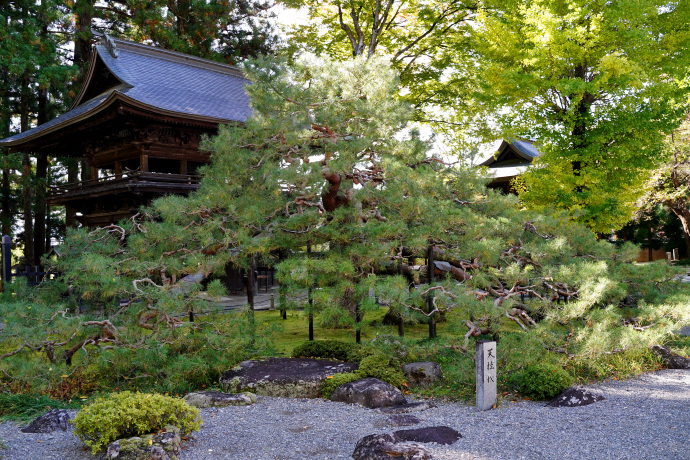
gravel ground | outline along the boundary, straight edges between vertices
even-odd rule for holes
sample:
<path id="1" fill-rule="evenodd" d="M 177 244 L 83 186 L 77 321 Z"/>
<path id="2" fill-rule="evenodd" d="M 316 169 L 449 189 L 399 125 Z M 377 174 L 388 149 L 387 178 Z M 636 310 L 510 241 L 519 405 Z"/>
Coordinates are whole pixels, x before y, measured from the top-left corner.
<path id="1" fill-rule="evenodd" d="M 506 402 L 493 411 L 477 412 L 474 407 L 455 403 L 439 403 L 438 407 L 414 414 L 423 421 L 416 427 L 443 425 L 453 427 L 464 437 L 451 446 L 427 445 L 437 460 L 478 459 L 690 459 L 690 370 L 665 370 L 624 381 L 610 381 L 586 387 L 591 391 L 604 396 L 606 400 L 585 407 L 567 408 L 552 408 L 530 401 Z M 366 435 L 408 428 L 392 428 L 385 422 L 388 416 L 365 408 L 327 401 L 262 397 L 252 406 L 201 410 L 205 425 L 183 445 L 183 460 L 222 459 L 248 460 L 349 459 L 357 440 Z M 14 423 L 1 423 L 0 435 L 6 447 L 0 453 L 6 459 L 71 459 L 82 460 L 98 458 L 85 451 L 70 431 L 50 434 L 23 434 Z"/>

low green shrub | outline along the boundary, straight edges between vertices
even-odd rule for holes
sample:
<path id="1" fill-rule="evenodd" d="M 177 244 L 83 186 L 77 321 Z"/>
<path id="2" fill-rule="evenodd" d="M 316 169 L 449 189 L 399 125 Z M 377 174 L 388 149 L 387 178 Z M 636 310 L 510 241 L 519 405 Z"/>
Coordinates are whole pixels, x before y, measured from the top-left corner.
<path id="1" fill-rule="evenodd" d="M 316 341 L 308 341 L 294 348 L 292 355 L 294 357 L 308 357 L 334 359 L 342 361 L 347 361 L 352 357 L 357 357 L 359 345 L 333 340 L 318 340 Z"/>
<path id="2" fill-rule="evenodd" d="M 520 393 L 537 400 L 546 400 L 553 399 L 572 385 L 574 381 L 573 376 L 561 367 L 553 364 L 540 363 L 528 366 L 524 371 L 517 375 L 516 380 Z"/>
<path id="3" fill-rule="evenodd" d="M 373 377 L 388 383 L 396 387 L 401 389 L 406 386 L 405 380 L 405 376 L 401 369 L 400 364 L 397 360 L 388 356 L 380 354 L 364 357 L 360 363 L 358 373 L 368 377 Z"/>
<path id="4" fill-rule="evenodd" d="M 332 376 L 322 381 L 321 386 L 321 396 L 326 399 L 330 399 L 331 395 L 341 385 L 366 377 L 358 371 L 355 372 L 339 373 Z"/>
<path id="5" fill-rule="evenodd" d="M 86 406 L 78 413 L 73 421 L 75 434 L 95 453 L 117 439 L 152 433 L 160 430 L 168 424 L 178 426 L 183 434 L 188 434 L 199 429 L 202 423 L 198 409 L 189 405 L 182 399 L 157 394 L 135 393 L 124 391 L 96 399 L 90 404 Z"/>

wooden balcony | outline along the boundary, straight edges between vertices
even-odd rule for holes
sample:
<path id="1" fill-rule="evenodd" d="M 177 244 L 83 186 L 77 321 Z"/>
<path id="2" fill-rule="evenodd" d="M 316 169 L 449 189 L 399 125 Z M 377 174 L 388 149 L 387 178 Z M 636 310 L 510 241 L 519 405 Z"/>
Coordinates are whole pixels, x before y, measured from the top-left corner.
<path id="1" fill-rule="evenodd" d="M 75 202 L 94 199 L 107 196 L 111 198 L 118 195 L 148 195 L 187 194 L 199 188 L 201 177 L 196 175 L 190 175 L 144 172 L 125 172 L 121 174 L 103 177 L 97 179 L 62 185 L 52 186 L 48 199 L 49 205 L 68 205 Z"/>

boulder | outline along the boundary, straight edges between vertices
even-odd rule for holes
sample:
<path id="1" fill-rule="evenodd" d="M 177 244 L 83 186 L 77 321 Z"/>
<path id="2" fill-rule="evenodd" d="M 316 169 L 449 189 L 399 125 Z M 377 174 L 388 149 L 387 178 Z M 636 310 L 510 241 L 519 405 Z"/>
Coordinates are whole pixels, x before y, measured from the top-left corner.
<path id="1" fill-rule="evenodd" d="M 660 357 L 663 362 L 665 367 L 669 369 L 690 369 L 690 358 L 687 358 L 672 352 L 672 351 L 665 347 L 657 344 L 652 347 L 653 352 Z"/>
<path id="2" fill-rule="evenodd" d="M 449 445 L 454 443 L 463 436 L 460 433 L 454 429 L 446 426 L 435 426 L 433 427 L 428 427 L 415 429 L 401 430 L 396 431 L 393 433 L 396 439 L 400 441 L 431 443 L 431 442 L 443 445 Z"/>
<path id="3" fill-rule="evenodd" d="M 598 395 L 589 392 L 589 391 L 579 388 L 569 388 L 556 398 L 547 404 L 547 406 L 554 407 L 571 407 L 584 406 L 606 399 L 602 396 Z"/>
<path id="4" fill-rule="evenodd" d="M 375 378 L 369 377 L 340 385 L 334 392 L 331 397 L 331 401 L 340 402 L 344 402 L 350 404 L 359 404 L 365 407 L 374 408 L 404 404 L 406 400 L 400 391 L 392 385 Z"/>
<path id="5" fill-rule="evenodd" d="M 375 434 L 363 437 L 359 440 L 352 455 L 353 460 L 428 460 L 432 458 L 431 454 L 427 448 L 421 445 L 410 442 L 401 442 L 392 434 L 385 433 L 383 434 Z"/>
<path id="6" fill-rule="evenodd" d="M 26 427 L 20 430 L 24 433 L 50 433 L 60 429 L 63 431 L 68 431 L 70 417 L 65 409 L 54 409 L 37 418 Z"/>
<path id="7" fill-rule="evenodd" d="M 441 380 L 443 376 L 442 370 L 440 365 L 434 362 L 415 362 L 401 366 L 409 386 L 416 387 L 429 387 L 434 383 Z"/>
<path id="8" fill-rule="evenodd" d="M 143 435 L 143 436 L 116 440 L 108 446 L 106 454 L 106 459 L 131 460 L 179 460 L 181 457 L 181 450 L 180 445 L 181 441 L 180 430 L 177 426 L 167 425 L 164 431 L 154 434 Z"/>
<path id="9" fill-rule="evenodd" d="M 247 392 L 239 394 L 235 394 L 212 391 L 205 391 L 201 392 L 193 392 L 186 395 L 183 399 L 190 405 L 199 408 L 234 406 L 243 406 L 250 405 L 256 402 L 257 398 L 255 394 Z"/>
<path id="10" fill-rule="evenodd" d="M 255 394 L 268 396 L 304 398 L 318 398 L 322 381 L 328 377 L 338 373 L 352 372 L 358 369 L 358 365 L 354 363 L 345 363 L 333 360 L 304 358 L 265 358 L 267 359 L 245 361 L 222 375 L 220 383 L 224 391 L 231 393 L 251 392 Z"/>

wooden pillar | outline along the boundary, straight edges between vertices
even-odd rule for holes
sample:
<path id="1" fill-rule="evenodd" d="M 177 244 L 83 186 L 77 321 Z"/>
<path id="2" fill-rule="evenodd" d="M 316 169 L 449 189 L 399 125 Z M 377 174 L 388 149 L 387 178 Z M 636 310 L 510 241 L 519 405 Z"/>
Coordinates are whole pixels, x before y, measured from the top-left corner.
<path id="1" fill-rule="evenodd" d="M 180 168 L 179 170 L 181 175 L 187 175 L 188 173 L 188 169 L 187 160 L 185 159 L 181 160 L 180 161 Z"/>
<path id="2" fill-rule="evenodd" d="M 119 161 L 115 161 L 114 166 L 115 177 L 118 179 L 122 178 L 122 163 Z"/>
<path id="3" fill-rule="evenodd" d="M 148 155 L 142 154 L 140 157 L 140 171 L 143 172 L 149 172 L 149 159 Z"/>
<path id="4" fill-rule="evenodd" d="M 90 176 L 92 180 L 98 180 L 98 168 L 92 165 L 90 165 Z"/>

